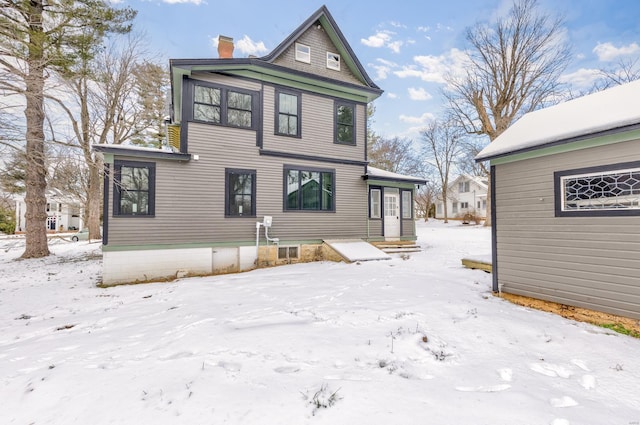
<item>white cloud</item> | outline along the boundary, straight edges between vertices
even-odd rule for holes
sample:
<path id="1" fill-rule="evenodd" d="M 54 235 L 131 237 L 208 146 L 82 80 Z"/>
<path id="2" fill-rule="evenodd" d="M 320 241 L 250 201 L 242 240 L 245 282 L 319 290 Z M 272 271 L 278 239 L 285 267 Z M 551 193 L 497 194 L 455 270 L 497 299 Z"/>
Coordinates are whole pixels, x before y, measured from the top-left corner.
<path id="1" fill-rule="evenodd" d="M 391 34 L 386 31 L 382 31 L 370 36 L 366 39 L 361 39 L 361 43 L 369 47 L 379 48 L 385 46 L 385 44 L 391 40 Z"/>
<path id="2" fill-rule="evenodd" d="M 601 71 L 597 69 L 589 69 L 583 68 L 569 74 L 562 75 L 559 80 L 561 83 L 565 83 L 569 84 L 574 88 L 579 90 L 582 89 L 588 89 L 592 87 L 596 80 L 602 76 Z"/>
<path id="3" fill-rule="evenodd" d="M 423 88 L 417 88 L 410 87 L 408 90 L 409 96 L 411 100 L 417 100 L 422 101 L 429 100 L 433 98 L 433 96 Z"/>
<path id="4" fill-rule="evenodd" d="M 427 32 L 431 30 L 431 28 L 427 26 L 419 26 L 417 29 L 418 32 Z"/>
<path id="5" fill-rule="evenodd" d="M 407 28 L 407 26 L 403 24 L 396 21 L 392 21 L 391 20 L 390 25 L 397 28 Z"/>
<path id="6" fill-rule="evenodd" d="M 436 117 L 431 113 L 427 112 L 419 116 L 414 116 L 400 115 L 399 117 L 400 121 L 407 123 L 412 124 L 422 125 L 425 124 L 431 120 L 432 120 Z"/>
<path id="7" fill-rule="evenodd" d="M 448 74 L 462 74 L 465 69 L 465 64 L 467 60 L 467 56 L 463 51 L 453 48 L 448 53 L 438 56 L 429 55 L 421 56 L 414 56 L 414 64 L 404 67 L 400 70 L 394 72 L 395 75 L 401 78 L 417 77 L 426 82 L 445 83 L 445 76 Z"/>
<path id="8" fill-rule="evenodd" d="M 400 49 L 403 44 L 403 41 L 392 41 L 393 36 L 395 33 L 387 30 L 383 30 L 376 33 L 377 34 L 372 35 L 365 39 L 361 39 L 361 43 L 369 47 L 379 48 L 386 47 L 390 49 L 395 53 L 399 53 Z"/>
<path id="9" fill-rule="evenodd" d="M 393 68 L 397 68 L 399 66 L 395 63 L 384 59 L 378 58 L 376 60 L 377 64 L 369 64 L 369 67 L 375 70 L 377 79 L 382 80 L 386 79 Z"/>
<path id="10" fill-rule="evenodd" d="M 614 60 L 620 56 L 636 54 L 640 53 L 640 45 L 634 42 L 627 46 L 615 47 L 610 41 L 605 43 L 599 43 L 594 47 L 593 52 L 597 55 L 599 60 L 605 62 Z"/>
<path id="11" fill-rule="evenodd" d="M 246 55 L 257 55 L 268 52 L 268 50 L 262 41 L 258 42 L 254 42 L 249 36 L 245 35 L 242 39 L 237 42 L 236 46 L 238 50 Z"/>
<path id="12" fill-rule="evenodd" d="M 391 99 L 396 99 L 398 98 L 397 94 L 389 92 L 388 94 L 387 92 L 387 97 Z"/>

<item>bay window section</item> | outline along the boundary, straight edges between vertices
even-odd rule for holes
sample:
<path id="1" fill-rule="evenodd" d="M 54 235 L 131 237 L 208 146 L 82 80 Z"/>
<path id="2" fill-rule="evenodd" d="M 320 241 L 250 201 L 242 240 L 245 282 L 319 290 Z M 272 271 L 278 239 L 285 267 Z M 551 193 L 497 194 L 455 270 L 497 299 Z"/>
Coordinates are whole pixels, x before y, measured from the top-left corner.
<path id="1" fill-rule="evenodd" d="M 253 129 L 255 125 L 254 120 L 254 116 L 257 109 L 257 93 L 240 89 L 235 89 L 222 86 L 214 86 L 209 83 L 203 82 L 193 83 L 193 101 L 191 114 L 194 121 L 213 124 L 243 128 Z"/>

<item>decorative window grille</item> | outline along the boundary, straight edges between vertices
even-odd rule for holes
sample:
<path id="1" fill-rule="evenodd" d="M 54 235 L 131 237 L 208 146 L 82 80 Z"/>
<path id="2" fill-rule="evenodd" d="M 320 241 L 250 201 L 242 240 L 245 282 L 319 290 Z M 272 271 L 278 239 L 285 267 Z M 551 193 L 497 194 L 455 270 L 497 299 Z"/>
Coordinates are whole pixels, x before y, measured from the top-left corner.
<path id="1" fill-rule="evenodd" d="M 562 202 L 562 211 L 625 210 L 631 209 L 635 210 L 640 209 L 640 167 L 631 169 L 626 169 L 575 175 L 562 176 L 560 180 L 563 197 Z"/>

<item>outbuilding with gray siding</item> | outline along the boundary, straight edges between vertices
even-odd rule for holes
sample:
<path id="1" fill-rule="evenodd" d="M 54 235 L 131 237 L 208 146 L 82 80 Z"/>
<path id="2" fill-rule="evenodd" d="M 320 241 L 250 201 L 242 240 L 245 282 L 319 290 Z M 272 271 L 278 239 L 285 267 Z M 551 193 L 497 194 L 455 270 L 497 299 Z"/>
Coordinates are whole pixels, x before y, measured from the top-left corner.
<path id="1" fill-rule="evenodd" d="M 500 291 L 640 319 L 640 80 L 526 114 L 478 155 L 476 161 L 491 161 L 491 176 L 493 290 Z"/>

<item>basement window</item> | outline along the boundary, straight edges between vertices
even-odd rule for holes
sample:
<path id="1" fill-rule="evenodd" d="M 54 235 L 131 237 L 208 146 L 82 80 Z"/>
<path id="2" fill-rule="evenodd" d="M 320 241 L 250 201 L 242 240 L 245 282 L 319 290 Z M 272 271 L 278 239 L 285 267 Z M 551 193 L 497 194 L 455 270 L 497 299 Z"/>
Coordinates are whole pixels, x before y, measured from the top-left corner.
<path id="1" fill-rule="evenodd" d="M 299 247 L 297 246 L 280 246 L 278 249 L 278 259 L 298 259 L 299 257 Z"/>

